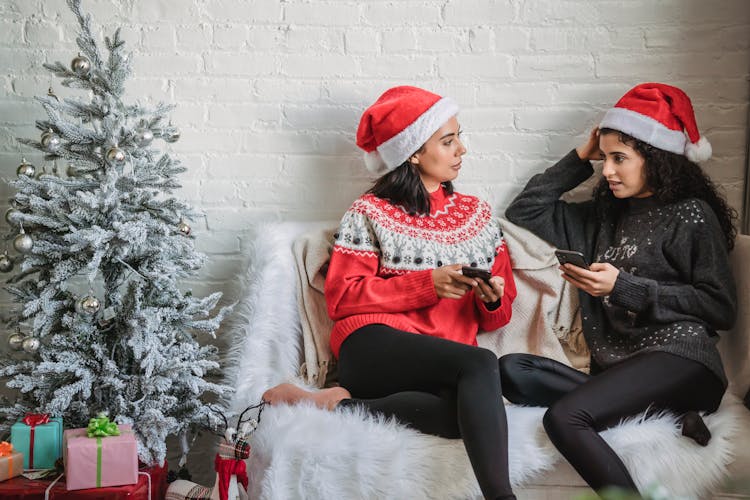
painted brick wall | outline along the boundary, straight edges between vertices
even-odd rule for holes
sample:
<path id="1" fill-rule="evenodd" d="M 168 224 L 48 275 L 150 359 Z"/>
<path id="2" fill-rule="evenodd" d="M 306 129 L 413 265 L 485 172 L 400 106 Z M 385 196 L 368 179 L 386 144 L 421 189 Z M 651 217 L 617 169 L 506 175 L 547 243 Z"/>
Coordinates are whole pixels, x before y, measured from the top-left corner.
<path id="1" fill-rule="evenodd" d="M 171 119 L 182 131 L 182 140 L 168 148 L 188 166 L 181 195 L 206 212 L 205 219 L 193 224 L 199 247 L 209 255 L 209 262 L 192 285 L 197 294 L 223 289 L 228 302 L 238 295 L 236 277 L 244 268 L 249 225 L 257 221 L 336 219 L 370 183 L 353 139 L 360 112 L 388 87 L 398 84 L 416 84 L 458 100 L 469 149 L 457 186 L 462 191 L 486 197 L 501 211 L 529 178 L 575 146 L 622 93 L 640 81 L 664 81 L 683 87 L 693 99 L 700 127 L 713 143 L 715 157 L 705 166 L 736 208 L 741 209 L 746 145 L 750 55 L 750 3 L 746 0 L 373 0 L 83 0 L 96 29 L 107 35 L 120 26 L 134 58 L 134 75 L 127 89 L 130 100 L 173 102 L 178 106 Z M 32 122 L 45 115 L 32 96 L 45 94 L 50 84 L 61 98 L 75 93 L 62 87 L 40 66 L 44 61 L 69 63 L 76 54 L 74 20 L 63 0 L 1 0 L 0 5 L 0 176 L 11 179 L 22 156 L 41 165 L 41 156 L 16 144 L 14 137 L 39 137 Z M 0 182 L 0 208 L 4 211 L 11 192 Z"/>
<path id="2" fill-rule="evenodd" d="M 94 26 L 107 35 L 120 26 L 133 53 L 134 75 L 128 87 L 129 99 L 150 102 L 162 100 L 178 105 L 172 121 L 182 129 L 183 138 L 169 149 L 189 167 L 181 194 L 207 215 L 194 226 L 199 246 L 211 259 L 194 285 L 196 293 L 223 288 L 230 298 L 236 292 L 228 282 L 241 270 L 248 225 L 259 220 L 336 219 L 370 183 L 353 138 L 360 112 L 389 86 L 406 83 L 420 85 L 455 98 L 463 108 L 460 117 L 470 147 L 458 184 L 461 190 L 488 198 L 500 211 L 530 176 L 569 150 L 624 91 L 639 81 L 665 81 L 681 86 L 693 97 L 700 127 L 713 143 L 715 158 L 706 166 L 737 208 L 741 208 L 746 136 L 750 59 L 750 4 L 745 0 L 628 0 L 495 0 L 311 1 L 293 0 L 86 0 L 83 7 L 93 15 Z M 76 54 L 74 20 L 63 0 L 3 0 L 0 9 L 0 174 L 11 178 L 22 155 L 38 165 L 42 157 L 19 146 L 14 137 L 38 137 L 32 121 L 45 115 L 32 96 L 44 94 L 51 83 L 59 96 L 72 95 L 40 66 L 44 61 L 68 63 Z M 5 182 L 0 188 L 2 210 L 10 194 Z"/>

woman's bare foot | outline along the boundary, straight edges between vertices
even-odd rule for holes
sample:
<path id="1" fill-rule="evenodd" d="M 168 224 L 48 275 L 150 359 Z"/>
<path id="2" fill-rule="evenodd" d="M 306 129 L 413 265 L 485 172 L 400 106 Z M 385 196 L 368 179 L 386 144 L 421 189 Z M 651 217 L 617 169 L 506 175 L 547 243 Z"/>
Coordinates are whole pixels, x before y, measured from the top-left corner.
<path id="1" fill-rule="evenodd" d="M 279 404 L 295 404 L 301 401 L 310 401 L 320 408 L 329 410 L 333 410 L 340 401 L 351 397 L 350 392 L 341 387 L 334 387 L 323 389 L 319 391 L 308 391 L 291 383 L 283 383 L 269 389 L 263 394 L 262 399 L 272 405 Z"/>

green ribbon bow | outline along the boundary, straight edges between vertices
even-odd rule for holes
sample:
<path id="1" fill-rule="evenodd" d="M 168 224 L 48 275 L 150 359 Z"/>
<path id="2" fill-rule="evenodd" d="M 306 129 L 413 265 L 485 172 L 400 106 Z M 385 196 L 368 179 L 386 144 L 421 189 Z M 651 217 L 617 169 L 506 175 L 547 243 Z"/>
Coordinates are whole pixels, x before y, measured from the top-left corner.
<path id="1" fill-rule="evenodd" d="M 101 414 L 98 416 L 90 419 L 87 429 L 87 436 L 90 438 L 96 437 L 119 436 L 120 432 L 115 422 L 111 422 L 106 415 Z"/>

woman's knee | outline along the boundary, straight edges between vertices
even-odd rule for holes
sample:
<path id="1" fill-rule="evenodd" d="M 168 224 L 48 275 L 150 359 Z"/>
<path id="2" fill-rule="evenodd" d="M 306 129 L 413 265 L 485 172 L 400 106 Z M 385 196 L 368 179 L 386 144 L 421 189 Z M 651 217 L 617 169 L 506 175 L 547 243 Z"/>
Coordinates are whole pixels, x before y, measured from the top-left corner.
<path id="1" fill-rule="evenodd" d="M 527 358 L 530 356 L 524 353 L 512 353 L 510 354 L 506 354 L 499 358 L 498 363 L 501 375 L 502 377 L 514 378 L 528 369 L 529 365 Z"/>
<path id="2" fill-rule="evenodd" d="M 576 431 L 589 429 L 593 428 L 593 422 L 589 414 L 585 410 L 562 399 L 550 406 L 543 416 L 543 425 L 547 434 L 554 444 L 563 443 L 570 439 L 575 440 L 574 434 Z"/>
<path id="3" fill-rule="evenodd" d="M 492 374 L 495 378 L 499 379 L 498 359 L 494 352 L 488 349 L 479 347 L 474 347 L 464 354 L 462 364 L 461 371 L 465 374 L 473 373 L 486 374 Z"/>
<path id="4" fill-rule="evenodd" d="M 502 356 L 498 361 L 499 370 L 503 393 L 506 398 L 513 403 L 522 404 L 526 401 L 526 395 L 525 388 L 532 386 L 527 381 L 527 375 L 531 367 L 528 354 L 520 353 L 513 353 Z"/>

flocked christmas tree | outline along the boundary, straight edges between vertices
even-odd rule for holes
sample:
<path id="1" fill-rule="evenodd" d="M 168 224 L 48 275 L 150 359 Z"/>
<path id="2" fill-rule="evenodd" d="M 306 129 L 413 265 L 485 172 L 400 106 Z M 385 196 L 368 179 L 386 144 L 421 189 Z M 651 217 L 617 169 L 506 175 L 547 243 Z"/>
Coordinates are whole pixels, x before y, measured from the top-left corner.
<path id="1" fill-rule="evenodd" d="M 179 162 L 154 148 L 155 138 L 175 143 L 180 132 L 165 120 L 172 107 L 162 104 L 152 107 L 127 104 L 122 100 L 131 65 L 118 29 L 111 38 L 105 38 L 107 53 L 103 59 L 91 32 L 90 17 L 82 14 L 79 0 L 67 0 L 81 27 L 77 41 L 80 51 L 70 65 L 44 64 L 68 87 L 82 89 L 85 99 L 58 99 L 52 91 L 38 98 L 49 119 L 35 122 L 42 139 L 19 141 L 44 152 L 47 163 L 66 166 L 66 172 L 40 170 L 23 160 L 12 183 L 16 191 L 6 217 L 13 231 L 9 238 L 18 255 L 0 255 L 0 270 L 13 273 L 7 287 L 17 305 L 11 313 L 9 345 L 18 352 L 0 363 L 0 373 L 9 387 L 19 389 L 17 401 L 2 404 L 6 427 L 29 410 L 63 416 L 66 428 L 83 426 L 101 411 L 120 423 L 132 423 L 138 440 L 140 460 L 150 464 L 163 462 L 167 435 L 184 435 L 194 425 L 216 418 L 206 405 L 207 396 L 226 394 L 228 387 L 207 381 L 206 375 L 218 368 L 215 346 L 198 344 L 199 335 L 214 335 L 228 308 L 210 316 L 221 296 L 220 292 L 201 299 L 179 289 L 178 282 L 198 270 L 205 258 L 195 250 L 189 222 L 200 214 L 171 194 L 179 186 L 176 176 L 186 170 Z"/>

